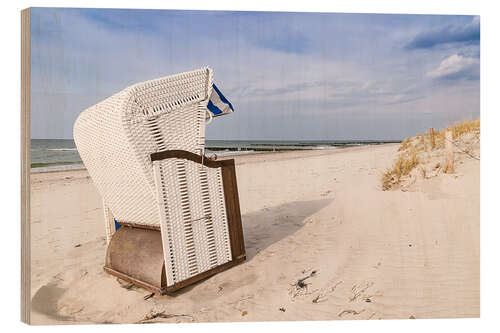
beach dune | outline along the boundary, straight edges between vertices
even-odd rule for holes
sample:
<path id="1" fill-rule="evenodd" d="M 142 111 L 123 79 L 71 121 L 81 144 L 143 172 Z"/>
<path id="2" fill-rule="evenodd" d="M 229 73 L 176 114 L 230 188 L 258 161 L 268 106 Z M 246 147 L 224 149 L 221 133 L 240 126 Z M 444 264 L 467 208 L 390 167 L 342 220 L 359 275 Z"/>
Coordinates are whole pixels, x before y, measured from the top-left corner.
<path id="1" fill-rule="evenodd" d="M 32 323 L 37 324 L 239 321 L 366 319 L 449 318 L 479 317 L 479 161 L 466 158 L 456 165 L 456 172 L 418 181 L 401 190 L 381 191 L 381 176 L 394 160 L 399 143 L 328 150 L 298 151 L 236 156 L 236 168 L 247 258 L 244 263 L 184 289 L 171 296 L 150 296 L 149 292 L 118 280 L 102 271 L 106 247 L 101 200 L 86 170 L 32 173 L 31 180 Z"/>

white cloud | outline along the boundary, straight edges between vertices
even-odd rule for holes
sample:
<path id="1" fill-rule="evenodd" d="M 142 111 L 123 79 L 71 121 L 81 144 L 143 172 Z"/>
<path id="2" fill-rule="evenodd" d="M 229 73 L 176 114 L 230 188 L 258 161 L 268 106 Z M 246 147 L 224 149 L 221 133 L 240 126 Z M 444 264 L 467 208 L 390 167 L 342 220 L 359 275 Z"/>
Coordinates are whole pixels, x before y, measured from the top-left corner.
<path id="1" fill-rule="evenodd" d="M 475 79 L 479 77 L 479 58 L 474 58 L 466 57 L 456 54 L 455 54 L 445 59 L 440 63 L 439 67 L 433 70 L 426 73 L 426 76 L 435 79 L 462 79 L 460 78 L 469 79 Z"/>
<path id="2" fill-rule="evenodd" d="M 474 16 L 474 17 L 471 23 L 473 25 L 478 25 L 480 22 L 480 16 Z"/>
<path id="3" fill-rule="evenodd" d="M 409 28 L 422 30 L 422 23 L 416 24 L 417 17 L 402 17 L 395 20 L 401 24 L 394 27 L 393 16 L 379 30 L 373 20 L 378 19 L 388 20 L 389 16 L 374 16 L 368 20 L 365 16 L 348 16 L 358 22 L 343 25 L 336 20 L 321 19 L 319 26 L 303 20 L 299 31 L 307 31 L 313 45 L 310 52 L 288 52 L 270 47 L 263 47 L 258 38 L 268 38 L 267 20 L 259 19 L 262 24 L 250 24 L 259 17 L 236 16 L 229 22 L 215 18 L 208 29 L 203 21 L 185 20 L 186 13 L 167 19 L 154 18 L 151 29 L 145 29 L 140 21 L 128 23 L 110 14 L 111 23 L 97 20 L 80 11 L 61 12 L 57 10 L 38 9 L 41 14 L 33 18 L 32 47 L 32 89 L 34 98 L 32 102 L 32 134 L 36 137 L 72 137 L 73 120 L 85 108 L 133 83 L 209 65 L 214 69 L 216 82 L 238 111 L 226 121 L 222 119 L 212 124 L 209 138 L 251 138 L 267 137 L 290 138 L 309 137 L 321 125 L 331 137 L 352 137 L 344 133 L 359 130 L 361 136 L 366 135 L 355 122 L 350 125 L 340 125 L 331 131 L 327 128 L 334 122 L 341 124 L 350 116 L 367 123 L 377 115 L 398 118 L 401 125 L 389 128 L 407 128 L 408 114 L 423 122 L 419 113 L 442 112 L 455 119 L 462 110 L 478 110 L 478 81 L 473 81 L 452 85 L 436 85 L 422 77 L 422 73 L 434 68 L 451 51 L 435 47 L 432 52 L 410 52 L 402 47 Z M 428 73 L 428 77 L 453 79 L 453 75 L 466 73 L 479 75 L 474 66 L 478 66 L 479 49 L 477 44 L 469 44 L 466 54 L 463 46 L 451 52 L 459 54 L 444 60 L 439 67 Z M 455 91 L 464 86 L 470 90 L 460 94 Z M 283 123 L 284 119 L 291 119 L 286 129 Z M 448 107 L 450 98 L 454 99 L 454 107 Z M 233 32 L 231 26 L 244 27 Z M 282 27 L 287 21 L 272 24 Z M 379 43 L 378 35 L 383 36 L 383 44 Z M 476 18 L 470 24 L 478 24 L 480 19 Z M 252 124 L 248 125 L 252 118 L 258 118 Z M 262 122 L 269 125 L 262 129 Z M 238 118 L 241 123 L 235 127 Z"/>

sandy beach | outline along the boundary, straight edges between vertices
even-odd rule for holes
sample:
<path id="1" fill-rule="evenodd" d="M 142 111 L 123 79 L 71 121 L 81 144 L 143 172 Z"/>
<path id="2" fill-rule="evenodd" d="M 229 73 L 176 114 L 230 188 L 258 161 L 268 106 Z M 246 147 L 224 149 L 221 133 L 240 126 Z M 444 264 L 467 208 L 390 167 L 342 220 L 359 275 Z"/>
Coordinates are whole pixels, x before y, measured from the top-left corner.
<path id="1" fill-rule="evenodd" d="M 32 323 L 36 324 L 247 321 L 442 318 L 478 317 L 480 313 L 479 252 L 479 161 L 462 157 L 457 160 L 455 172 L 417 181 L 406 187 L 391 191 L 381 191 L 381 176 L 395 158 L 399 143 L 328 150 L 299 151 L 236 156 L 236 168 L 247 257 L 246 262 L 182 290 L 171 296 L 144 297 L 151 293 L 118 280 L 103 271 L 106 243 L 101 199 L 85 169 L 31 174 Z"/>

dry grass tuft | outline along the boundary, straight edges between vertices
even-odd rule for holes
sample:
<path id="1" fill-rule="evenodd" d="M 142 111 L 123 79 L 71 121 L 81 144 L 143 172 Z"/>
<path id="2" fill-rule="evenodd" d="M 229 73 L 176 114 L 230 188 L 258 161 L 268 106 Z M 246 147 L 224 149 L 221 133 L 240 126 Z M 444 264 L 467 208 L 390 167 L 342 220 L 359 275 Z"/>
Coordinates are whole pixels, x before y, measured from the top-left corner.
<path id="1" fill-rule="evenodd" d="M 416 150 L 414 149 L 410 149 L 412 150 L 402 153 L 396 161 L 393 167 L 393 172 L 399 180 L 403 176 L 408 175 L 411 170 L 416 166 L 417 166 L 419 162 Z"/>
<path id="2" fill-rule="evenodd" d="M 412 148 L 407 151 L 403 151 L 399 156 L 390 170 L 386 170 L 382 177 L 382 186 L 383 190 L 388 190 L 394 185 L 399 183 L 402 177 L 408 175 L 419 163 L 417 152 L 416 148 Z"/>
<path id="3" fill-rule="evenodd" d="M 385 191 L 391 189 L 392 187 L 395 183 L 395 179 L 391 171 L 392 170 L 388 170 L 382 174 L 382 190 Z"/>
<path id="4" fill-rule="evenodd" d="M 452 131 L 453 135 L 453 139 L 457 138 L 461 136 L 466 133 L 477 132 L 481 131 L 480 130 L 480 121 L 478 118 L 477 120 L 469 121 L 464 121 L 457 123 L 450 127 L 448 129 Z"/>
<path id="5" fill-rule="evenodd" d="M 440 148 L 444 147 L 445 141 L 445 131 L 451 131 L 453 139 L 460 138 L 463 134 L 470 133 L 480 133 L 480 120 L 478 119 L 476 120 L 468 120 L 459 122 L 452 125 L 442 130 L 435 133 L 435 148 Z"/>
<path id="6" fill-rule="evenodd" d="M 413 138 L 405 138 L 402 142 L 400 148 L 399 146 L 398 152 L 406 150 L 410 145 L 411 143 L 411 139 Z"/>
<path id="7" fill-rule="evenodd" d="M 384 172 L 381 179 L 383 190 L 388 190 L 400 183 L 403 177 L 409 175 L 412 170 L 420 164 L 420 171 L 423 178 L 427 178 L 427 169 L 422 165 L 426 163 L 425 159 L 419 158 L 419 152 L 437 149 L 443 148 L 445 144 L 445 134 L 447 130 L 452 131 L 454 140 L 467 133 L 480 133 L 480 120 L 466 120 L 459 122 L 439 131 L 431 130 L 427 133 L 418 135 L 414 137 L 404 139 L 398 149 L 399 155 L 392 167 Z"/>

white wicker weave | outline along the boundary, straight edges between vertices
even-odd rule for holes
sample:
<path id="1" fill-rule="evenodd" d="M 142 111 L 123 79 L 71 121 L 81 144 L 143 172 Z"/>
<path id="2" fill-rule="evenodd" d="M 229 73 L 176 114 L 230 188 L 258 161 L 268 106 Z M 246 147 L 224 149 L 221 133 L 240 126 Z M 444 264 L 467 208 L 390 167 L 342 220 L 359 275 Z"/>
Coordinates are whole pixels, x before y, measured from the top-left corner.
<path id="1" fill-rule="evenodd" d="M 154 169 L 150 157 L 151 153 L 168 150 L 184 150 L 198 154 L 203 154 L 205 143 L 205 130 L 206 108 L 212 88 L 212 69 L 204 68 L 133 85 L 82 112 L 75 123 L 74 130 L 75 142 L 82 159 L 105 204 L 105 220 L 108 241 L 114 231 L 114 223 L 107 209 L 118 222 L 140 225 L 161 227 L 168 286 L 231 260 L 231 252 L 220 168 L 209 168 L 188 160 L 168 159 L 154 162 Z"/>

